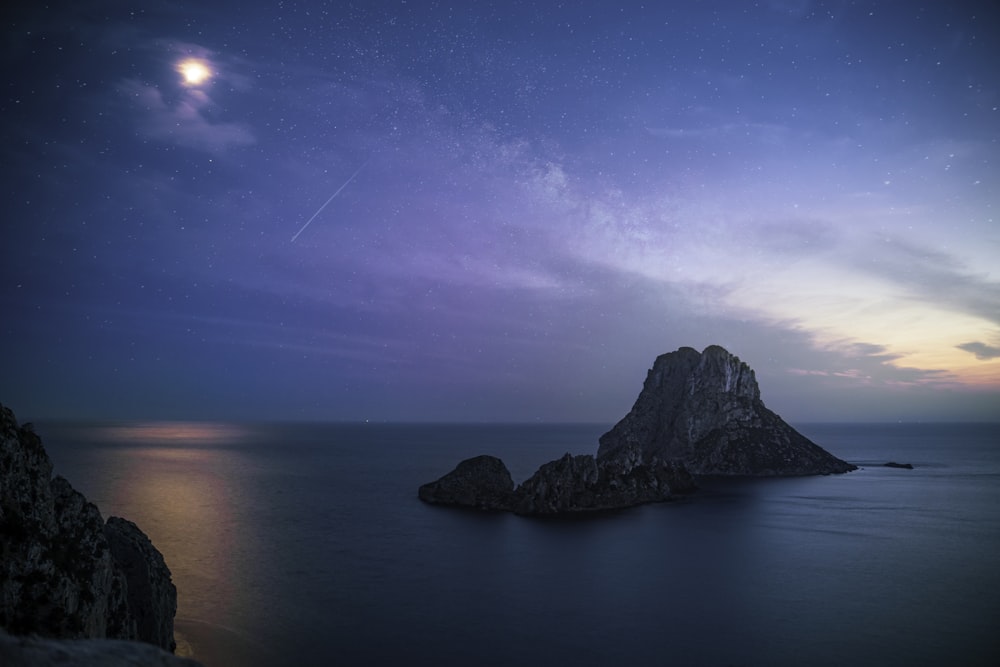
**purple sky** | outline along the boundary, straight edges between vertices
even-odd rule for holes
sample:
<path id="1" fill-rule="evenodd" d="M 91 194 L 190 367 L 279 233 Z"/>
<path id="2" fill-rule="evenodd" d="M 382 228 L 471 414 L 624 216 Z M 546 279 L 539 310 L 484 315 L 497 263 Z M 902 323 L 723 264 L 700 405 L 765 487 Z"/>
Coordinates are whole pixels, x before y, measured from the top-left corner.
<path id="1" fill-rule="evenodd" d="M 2 123 L 4 212 L 0 286 L 0 343 L 5 354 L 0 399 L 26 418 L 615 421 L 628 411 L 655 356 L 682 346 L 722 345 L 755 368 L 766 404 L 790 421 L 996 420 L 1000 414 L 1000 27 L 1000 11 L 983 2 L 815 2 L 804 0 L 709 2 L 213 2 L 133 3 L 84 1 L 4 11 Z M 208 69 L 204 80 L 185 76 L 191 61 Z"/>

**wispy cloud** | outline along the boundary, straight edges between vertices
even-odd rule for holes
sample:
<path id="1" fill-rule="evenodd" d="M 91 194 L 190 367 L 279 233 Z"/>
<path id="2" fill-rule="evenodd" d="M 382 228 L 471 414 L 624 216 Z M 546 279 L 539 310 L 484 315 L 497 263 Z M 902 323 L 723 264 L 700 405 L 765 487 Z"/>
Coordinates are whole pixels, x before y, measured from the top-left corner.
<path id="1" fill-rule="evenodd" d="M 941 310 L 955 311 L 1000 325 L 1000 283 L 968 271 L 958 257 L 896 236 L 879 238 L 873 236 L 863 241 L 863 246 L 855 247 L 847 260 L 859 270 L 881 277 L 904 289 L 912 302 L 930 303 Z"/>
<path id="2" fill-rule="evenodd" d="M 791 136 L 790 130 L 786 127 L 778 124 L 758 122 L 725 122 L 720 124 L 697 127 L 647 127 L 646 130 L 652 137 L 675 140 L 691 140 L 732 139 L 744 139 L 771 144 L 776 144 L 788 140 Z"/>
<path id="3" fill-rule="evenodd" d="M 212 105 L 212 101 L 207 94 L 199 90 L 185 91 L 179 100 L 169 103 L 165 99 L 163 93 L 156 88 L 134 80 L 127 80 L 120 85 L 120 90 L 133 99 L 135 104 L 142 112 L 138 122 L 140 129 L 152 138 L 213 153 L 220 153 L 230 148 L 254 144 L 256 140 L 250 128 L 245 124 L 230 122 L 212 122 L 206 112 Z"/>
<path id="4" fill-rule="evenodd" d="M 791 257 L 800 258 L 833 251 L 841 241 L 833 224 L 826 220 L 814 218 L 812 219 L 791 219 L 776 221 L 768 221 L 755 225 L 752 231 L 755 245 L 774 253 L 787 255 Z"/>
<path id="5" fill-rule="evenodd" d="M 955 346 L 959 349 L 972 353 L 978 359 L 984 361 L 988 361 L 993 359 L 1000 358 L 1000 347 L 995 346 L 991 346 L 981 342 L 969 342 Z"/>

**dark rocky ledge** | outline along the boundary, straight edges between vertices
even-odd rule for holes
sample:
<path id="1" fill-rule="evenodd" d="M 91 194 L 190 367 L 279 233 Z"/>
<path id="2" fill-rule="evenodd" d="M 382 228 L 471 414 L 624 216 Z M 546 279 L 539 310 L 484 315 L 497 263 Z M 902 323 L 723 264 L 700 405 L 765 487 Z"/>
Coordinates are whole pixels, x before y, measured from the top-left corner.
<path id="1" fill-rule="evenodd" d="M 907 469 L 911 470 L 915 467 L 912 464 L 908 463 L 886 462 L 883 467 L 895 468 L 900 469 Z"/>
<path id="2" fill-rule="evenodd" d="M 419 488 L 418 497 L 427 503 L 512 512 L 524 515 L 546 515 L 591 512 L 665 501 L 695 488 L 692 475 L 759 476 L 782 476 L 845 473 L 857 467 L 835 457 L 802 435 L 763 405 L 753 369 L 719 346 L 710 346 L 701 353 L 686 347 L 657 358 L 631 411 L 599 440 L 598 456 L 568 454 L 539 468 L 535 474 L 516 488 L 507 468 L 499 458 L 484 455 L 463 461 L 450 473 Z"/>
<path id="3" fill-rule="evenodd" d="M 173 655 L 153 645 L 135 641 L 100 639 L 49 639 L 36 636 L 22 637 L 11 636 L 0 630 L 0 666 L 9 667 L 201 667 L 201 663 Z"/>
<path id="4" fill-rule="evenodd" d="M 7 636 L 3 643 L 3 664 L 36 664 L 30 656 L 38 656 L 38 664 L 44 664 L 41 652 L 50 650 L 69 656 L 67 664 L 98 664 L 73 658 L 100 651 L 97 644 L 80 645 L 81 653 L 37 638 L 136 640 L 167 651 L 174 651 L 173 625 L 178 595 L 163 557 L 134 523 L 113 516 L 105 522 L 96 506 L 75 490 L 65 478 L 52 476 L 52 465 L 39 437 L 30 425 L 19 426 L 11 410 L 0 404 L 0 628 L 13 635 L 37 635 L 32 641 Z M 109 657 L 126 651 L 120 644 L 109 647 Z M 156 654 L 140 648 L 137 653 Z M 109 660 L 104 664 L 126 664 Z"/>

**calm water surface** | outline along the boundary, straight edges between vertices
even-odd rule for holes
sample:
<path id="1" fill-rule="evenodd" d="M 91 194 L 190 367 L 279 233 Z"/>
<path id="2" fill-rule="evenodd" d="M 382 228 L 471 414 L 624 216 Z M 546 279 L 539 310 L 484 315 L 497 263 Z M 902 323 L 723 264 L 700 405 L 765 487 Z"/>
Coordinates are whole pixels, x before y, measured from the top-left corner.
<path id="1" fill-rule="evenodd" d="M 416 487 L 447 472 L 461 459 L 485 452 L 501 456 L 518 482 L 564 452 L 593 453 L 605 425 L 401 425 L 145 423 L 139 424 L 36 424 L 57 469 L 107 514 L 136 521 L 164 554 L 179 590 L 178 633 L 182 648 L 212 667 L 352 664 L 437 665 L 886 665 L 1000 665 L 1000 425 L 804 425 L 799 430 L 835 454 L 863 467 L 849 475 L 752 481 L 704 480 L 700 491 L 685 501 L 642 507 L 583 520 L 537 520 L 428 507 L 416 499 Z M 913 471 L 881 467 L 888 460 L 914 463 Z"/>

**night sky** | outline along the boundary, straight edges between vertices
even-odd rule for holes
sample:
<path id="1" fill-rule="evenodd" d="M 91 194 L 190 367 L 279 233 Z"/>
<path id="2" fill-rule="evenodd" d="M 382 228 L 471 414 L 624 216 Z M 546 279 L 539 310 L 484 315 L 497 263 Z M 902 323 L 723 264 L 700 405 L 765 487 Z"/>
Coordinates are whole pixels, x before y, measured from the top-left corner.
<path id="1" fill-rule="evenodd" d="M 427 2 L 412 0 L 339 2 L 85 1 L 3 9 L 2 176 L 3 205 L 0 268 L 0 399 L 23 418 L 527 421 L 616 421 L 629 410 L 656 355 L 686 346 L 722 345 L 756 370 L 766 404 L 789 421 L 996 420 L 1000 413 L 1000 13 L 995 2 L 748 0 L 725 2 Z"/>

